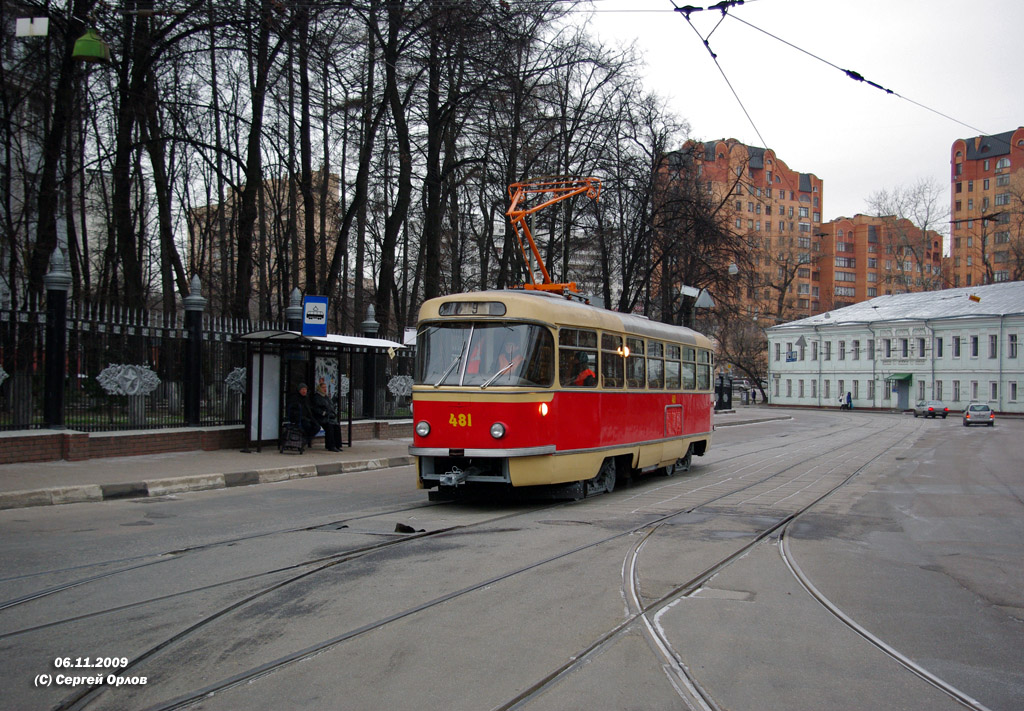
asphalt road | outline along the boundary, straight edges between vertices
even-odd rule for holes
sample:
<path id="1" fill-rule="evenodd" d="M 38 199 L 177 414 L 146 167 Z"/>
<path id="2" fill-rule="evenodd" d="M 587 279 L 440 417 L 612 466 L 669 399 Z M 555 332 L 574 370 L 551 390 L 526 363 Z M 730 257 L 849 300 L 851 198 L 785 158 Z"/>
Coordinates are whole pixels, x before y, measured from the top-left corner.
<path id="1" fill-rule="evenodd" d="M 430 503 L 408 467 L 139 500 L 0 511 L 0 709 L 310 708 L 355 709 L 692 709 L 767 710 L 1021 708 L 1024 704 L 1024 470 L 1024 421 L 1001 421 L 996 428 L 963 429 L 957 420 L 917 420 L 905 415 L 794 411 L 794 420 L 719 429 L 712 450 L 686 474 L 647 477 L 607 495 L 569 504 L 548 502 Z"/>

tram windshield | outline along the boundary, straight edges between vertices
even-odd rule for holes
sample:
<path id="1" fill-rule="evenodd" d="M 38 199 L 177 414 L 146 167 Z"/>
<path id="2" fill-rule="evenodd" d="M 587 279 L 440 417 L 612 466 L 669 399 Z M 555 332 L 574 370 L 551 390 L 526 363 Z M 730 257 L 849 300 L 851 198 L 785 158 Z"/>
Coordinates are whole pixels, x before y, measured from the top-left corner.
<path id="1" fill-rule="evenodd" d="M 498 386 L 550 386 L 553 380 L 554 346 L 553 338 L 549 329 L 533 324 L 487 323 L 474 322 L 433 324 L 420 331 L 417 341 L 416 383 L 439 387 L 445 385 L 477 386 L 483 388 Z"/>

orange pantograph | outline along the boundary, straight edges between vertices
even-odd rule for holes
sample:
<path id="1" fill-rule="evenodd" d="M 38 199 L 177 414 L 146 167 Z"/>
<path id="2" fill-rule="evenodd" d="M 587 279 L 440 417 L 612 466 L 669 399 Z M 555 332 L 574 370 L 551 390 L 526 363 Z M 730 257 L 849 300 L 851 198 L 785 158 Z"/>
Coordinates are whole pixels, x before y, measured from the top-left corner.
<path id="1" fill-rule="evenodd" d="M 514 183 L 509 186 L 510 207 L 506 213 L 514 229 L 527 269 L 531 283 L 522 285 L 524 289 L 547 291 L 559 293 L 578 292 L 576 282 L 556 283 L 552 282 L 526 221 L 527 216 L 567 199 L 582 194 L 596 201 L 600 196 L 601 184 L 600 179 L 589 177 L 587 178 L 563 178 Z M 539 284 L 534 275 L 531 261 L 522 238 L 524 234 L 542 275 L 542 280 Z M 523 207 L 529 195 L 550 196 L 547 200 L 531 207 Z"/>

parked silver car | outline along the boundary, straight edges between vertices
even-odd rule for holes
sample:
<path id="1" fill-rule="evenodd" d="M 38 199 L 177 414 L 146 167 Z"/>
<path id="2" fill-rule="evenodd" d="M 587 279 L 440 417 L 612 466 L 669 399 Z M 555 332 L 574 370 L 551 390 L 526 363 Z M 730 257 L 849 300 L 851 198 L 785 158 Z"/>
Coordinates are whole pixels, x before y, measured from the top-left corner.
<path id="1" fill-rule="evenodd" d="M 981 424 L 993 427 L 995 414 L 987 404 L 977 403 L 971 403 L 963 410 L 963 423 L 964 427 L 976 424 Z"/>
<path id="2" fill-rule="evenodd" d="M 941 416 L 944 420 L 948 415 L 948 409 L 942 401 L 934 400 L 923 400 L 917 402 L 914 407 L 914 414 L 915 418 L 919 416 L 930 417 L 934 418 Z"/>

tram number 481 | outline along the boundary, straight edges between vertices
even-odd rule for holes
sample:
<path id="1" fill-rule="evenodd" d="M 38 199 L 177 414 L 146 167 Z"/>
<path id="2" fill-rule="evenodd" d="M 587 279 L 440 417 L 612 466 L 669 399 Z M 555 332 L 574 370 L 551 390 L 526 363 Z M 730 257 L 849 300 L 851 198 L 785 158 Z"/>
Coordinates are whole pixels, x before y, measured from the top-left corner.
<path id="1" fill-rule="evenodd" d="M 472 427 L 472 421 L 471 414 L 462 413 L 457 415 L 452 413 L 449 418 L 449 424 L 454 427 Z"/>

